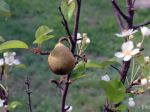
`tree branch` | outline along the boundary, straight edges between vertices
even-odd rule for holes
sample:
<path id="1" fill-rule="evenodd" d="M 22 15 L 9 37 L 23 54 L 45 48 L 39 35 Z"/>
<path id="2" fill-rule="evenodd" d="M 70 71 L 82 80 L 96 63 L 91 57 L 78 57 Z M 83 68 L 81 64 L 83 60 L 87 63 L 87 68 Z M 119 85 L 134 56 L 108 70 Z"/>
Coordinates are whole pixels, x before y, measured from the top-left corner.
<path id="1" fill-rule="evenodd" d="M 133 29 L 138 29 L 139 28 L 150 24 L 150 21 L 146 21 L 148 22 L 145 22 L 141 24 L 134 26 L 133 25 Z"/>
<path id="2" fill-rule="evenodd" d="M 128 16 L 125 15 L 122 11 L 114 0 L 112 0 L 112 3 L 113 5 L 122 17 L 127 21 L 129 19 Z"/>
<path id="3" fill-rule="evenodd" d="M 81 0 L 76 0 L 77 4 L 76 12 L 75 13 L 74 28 L 73 33 L 71 37 L 72 38 L 72 42 L 70 43 L 72 43 L 72 47 L 71 51 L 74 55 L 76 45 L 77 37 L 78 30 L 79 24 L 80 13 L 81 5 Z M 61 108 L 61 112 L 66 112 L 65 106 L 66 102 L 66 98 L 68 93 L 68 90 L 70 85 L 70 81 L 71 73 L 67 75 L 67 82 L 66 82 L 62 96 Z"/>
<path id="4" fill-rule="evenodd" d="M 42 51 L 38 48 L 30 48 L 32 49 L 28 49 L 35 54 L 44 55 L 49 55 L 51 53 L 48 51 Z"/>
<path id="5" fill-rule="evenodd" d="M 32 106 L 31 97 L 31 93 L 32 93 L 30 89 L 30 82 L 28 76 L 25 82 L 26 86 L 27 84 L 27 88 L 26 92 L 28 96 L 28 103 L 27 103 L 29 107 L 30 112 L 32 112 Z"/>
<path id="6" fill-rule="evenodd" d="M 67 20 L 66 20 L 64 15 L 61 9 L 61 7 L 59 7 L 59 10 L 63 20 L 62 19 L 62 23 L 65 28 L 71 42 L 72 44 L 73 42 L 73 40 L 70 32 L 69 27 Z"/>

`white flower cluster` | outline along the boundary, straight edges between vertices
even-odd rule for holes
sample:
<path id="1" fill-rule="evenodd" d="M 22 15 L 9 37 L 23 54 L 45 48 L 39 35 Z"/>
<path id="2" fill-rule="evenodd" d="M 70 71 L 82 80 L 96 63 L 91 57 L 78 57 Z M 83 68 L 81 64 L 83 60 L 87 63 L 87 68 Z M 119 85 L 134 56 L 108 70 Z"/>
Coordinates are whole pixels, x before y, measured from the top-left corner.
<path id="1" fill-rule="evenodd" d="M 122 50 L 122 52 L 119 52 L 115 53 L 115 56 L 119 58 L 123 59 L 123 61 L 127 61 L 131 60 L 131 58 L 139 53 L 140 53 L 140 49 L 144 40 L 144 37 L 146 37 L 150 36 L 150 29 L 146 27 L 141 27 L 140 30 L 141 28 L 141 32 L 143 36 L 143 40 L 137 44 L 137 48 L 134 49 L 134 46 L 133 41 L 129 40 L 128 41 L 123 43 L 121 48 Z M 114 34 L 119 37 L 124 37 L 122 38 L 127 37 L 128 37 L 132 36 L 133 38 L 133 34 L 137 32 L 137 30 L 134 31 L 133 29 L 128 29 L 130 30 L 125 30 L 120 33 L 121 34 L 116 33 L 118 34 Z"/>
<path id="2" fill-rule="evenodd" d="M 128 103 L 129 107 L 135 107 L 135 102 L 133 98 L 131 97 L 128 99 Z"/>
<path id="3" fill-rule="evenodd" d="M 4 65 L 5 64 L 10 66 L 13 65 L 19 65 L 20 63 L 20 61 L 19 60 L 15 58 L 16 54 L 15 52 L 6 52 L 3 54 L 3 58 L 0 59 L 0 66 Z"/>
<path id="4" fill-rule="evenodd" d="M 83 43 L 88 44 L 90 43 L 90 40 L 85 32 L 84 34 L 83 32 L 82 36 L 79 32 L 77 35 L 77 44 L 79 44 L 83 42 Z"/>

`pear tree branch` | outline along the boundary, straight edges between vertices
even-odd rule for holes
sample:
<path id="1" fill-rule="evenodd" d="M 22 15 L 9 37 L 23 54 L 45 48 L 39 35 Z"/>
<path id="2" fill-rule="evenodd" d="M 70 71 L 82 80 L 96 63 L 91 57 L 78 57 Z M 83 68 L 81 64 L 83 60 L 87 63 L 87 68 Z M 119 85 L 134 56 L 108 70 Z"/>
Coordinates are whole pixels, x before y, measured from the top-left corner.
<path id="1" fill-rule="evenodd" d="M 76 0 L 76 5 L 77 3 L 75 14 L 74 25 L 74 29 L 71 37 L 72 43 L 71 41 L 72 46 L 71 51 L 74 55 L 75 51 L 76 44 L 77 38 L 77 36 L 79 24 L 80 13 L 81 5 L 81 0 Z M 67 76 L 67 82 L 65 84 L 64 90 L 62 96 L 61 108 L 61 112 L 66 112 L 67 111 L 65 107 L 66 103 L 67 94 L 68 94 L 69 87 L 71 83 L 70 82 L 71 74 L 70 72 Z"/>
<path id="2" fill-rule="evenodd" d="M 146 21 L 148 22 L 145 22 L 141 24 L 134 26 L 133 29 L 138 29 L 139 28 L 150 24 L 150 21 Z"/>

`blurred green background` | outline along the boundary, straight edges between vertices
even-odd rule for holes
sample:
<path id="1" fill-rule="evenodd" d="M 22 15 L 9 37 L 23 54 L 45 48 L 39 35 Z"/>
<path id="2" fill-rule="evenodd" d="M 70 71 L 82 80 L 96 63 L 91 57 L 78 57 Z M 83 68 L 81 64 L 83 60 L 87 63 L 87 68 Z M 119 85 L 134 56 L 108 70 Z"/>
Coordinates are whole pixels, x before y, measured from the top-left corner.
<path id="1" fill-rule="evenodd" d="M 17 39 L 22 40 L 26 42 L 32 47 L 32 43 L 35 37 L 34 35 L 37 28 L 41 25 L 47 25 L 54 30 L 54 34 L 56 38 L 48 42 L 44 43 L 44 50 L 51 50 L 57 41 L 59 37 L 66 35 L 63 27 L 61 23 L 61 17 L 59 13 L 58 7 L 60 4 L 61 0 L 6 0 L 10 5 L 12 13 L 12 16 L 8 18 L 0 17 L 0 35 L 4 37 L 7 40 L 13 39 Z M 56 77 L 49 71 L 47 61 L 47 56 L 43 56 L 35 55 L 27 51 L 21 50 L 16 50 L 17 53 L 21 62 L 27 65 L 27 69 L 14 69 L 10 72 L 9 77 L 10 99 L 19 101 L 24 105 L 11 112 L 27 112 L 27 106 L 25 106 L 27 101 L 27 96 L 25 92 L 25 87 L 24 82 L 27 75 L 31 78 L 33 94 L 32 92 L 32 100 L 34 112 L 59 112 L 60 98 L 59 90 L 53 85 L 48 83 L 49 79 L 58 78 L 56 75 Z M 91 43 L 87 50 L 87 55 L 89 58 L 96 59 L 99 61 L 104 58 L 113 57 L 115 51 L 119 50 L 122 42 L 122 38 L 117 38 L 114 34 L 119 31 L 116 25 L 110 0 L 83 0 L 81 12 L 79 33 L 87 33 L 91 40 Z M 101 112 L 104 102 L 105 98 L 99 86 L 100 76 L 106 74 L 99 70 L 95 70 L 88 73 L 86 78 L 77 81 L 72 84 L 70 88 L 70 92 L 68 95 L 67 104 L 73 106 L 73 112 Z M 149 9 L 141 9 L 136 11 L 134 23 L 142 23 L 143 21 L 150 20 L 150 16 Z M 147 39 L 145 46 L 145 53 L 149 56 L 150 43 L 149 45 L 150 39 Z M 141 39 L 140 32 L 136 34 L 136 41 Z M 119 5 L 125 8 L 123 0 Z M 70 27 L 72 28 L 74 22 L 70 21 Z M 141 110 L 133 109 L 134 111 L 141 112 Z M 113 77 L 110 70 L 110 75 Z M 150 104 L 147 100 L 147 104 Z M 146 110 L 142 111 L 146 112 Z"/>

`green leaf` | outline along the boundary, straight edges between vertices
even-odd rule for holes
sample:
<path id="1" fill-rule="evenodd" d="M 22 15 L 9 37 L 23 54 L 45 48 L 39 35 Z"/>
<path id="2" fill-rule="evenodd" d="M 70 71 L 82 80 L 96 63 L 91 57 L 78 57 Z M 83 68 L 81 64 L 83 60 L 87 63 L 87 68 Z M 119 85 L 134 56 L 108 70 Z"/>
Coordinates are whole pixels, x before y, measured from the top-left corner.
<path id="1" fill-rule="evenodd" d="M 70 3 L 68 5 L 68 1 L 66 0 L 62 0 L 61 5 L 61 9 L 64 16 L 67 21 L 69 21 L 71 18 L 74 12 L 75 8 L 75 1 L 74 0 Z"/>
<path id="2" fill-rule="evenodd" d="M 126 110 L 128 108 L 124 105 L 123 104 L 119 105 L 116 109 L 117 111 L 122 112 Z"/>
<path id="3" fill-rule="evenodd" d="M 101 63 L 99 63 L 96 61 L 92 60 L 88 60 L 86 64 L 85 65 L 86 68 L 102 68 L 100 64 Z"/>
<path id="4" fill-rule="evenodd" d="M 54 37 L 53 35 L 50 35 L 46 36 L 42 36 L 36 39 L 33 43 L 34 44 L 42 44 L 43 42 L 48 40 Z"/>
<path id="5" fill-rule="evenodd" d="M 114 103 L 118 103 L 124 99 L 125 95 L 125 89 L 124 85 L 119 81 L 121 80 L 115 79 L 108 82 L 104 81 L 102 81 L 100 83 L 101 88 L 105 91 L 106 96 L 110 102 Z"/>
<path id="6" fill-rule="evenodd" d="M 36 39 L 34 40 L 33 44 L 42 44 L 43 42 L 48 40 L 54 37 L 55 36 L 48 34 L 54 31 L 52 30 L 54 29 L 50 29 L 48 26 L 42 25 L 44 26 L 40 26 L 37 30 L 35 36 Z"/>
<path id="7" fill-rule="evenodd" d="M 78 63 L 74 69 L 72 73 L 71 78 L 72 80 L 76 80 L 82 78 L 86 76 L 85 73 L 85 62 L 82 61 Z"/>
<path id="8" fill-rule="evenodd" d="M 39 27 L 36 32 L 35 37 L 37 38 L 48 35 L 49 33 L 53 32 L 53 29 L 51 29 L 47 26 L 45 25 L 43 25 Z"/>
<path id="9" fill-rule="evenodd" d="M 1 35 L 0 38 L 0 42 L 4 42 L 5 40 Z"/>
<path id="10" fill-rule="evenodd" d="M 9 40 L 11 41 L 7 41 L 1 44 L 0 45 L 0 50 L 10 49 L 17 48 L 22 48 L 27 49 L 28 47 L 29 46 L 25 43 L 21 41 L 17 40 Z"/>
<path id="11" fill-rule="evenodd" d="M 75 1 L 73 0 L 69 5 L 68 16 L 68 20 L 70 20 L 74 12 L 75 8 Z"/>
<path id="12" fill-rule="evenodd" d="M 17 101 L 14 101 L 10 103 L 8 107 L 9 109 L 13 109 L 18 108 L 16 107 L 23 105 L 21 103 Z"/>
<path id="13" fill-rule="evenodd" d="M 3 0 L 0 0 L 0 15 L 5 16 L 10 16 L 11 14 L 9 5 Z"/>
<path id="14" fill-rule="evenodd" d="M 61 5 L 61 10 L 66 20 L 68 20 L 68 9 L 69 11 L 68 5 L 66 0 L 62 0 Z"/>

